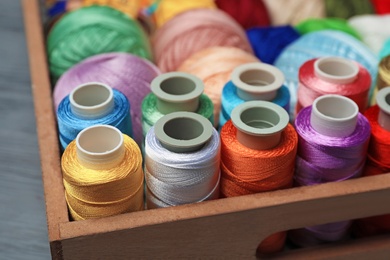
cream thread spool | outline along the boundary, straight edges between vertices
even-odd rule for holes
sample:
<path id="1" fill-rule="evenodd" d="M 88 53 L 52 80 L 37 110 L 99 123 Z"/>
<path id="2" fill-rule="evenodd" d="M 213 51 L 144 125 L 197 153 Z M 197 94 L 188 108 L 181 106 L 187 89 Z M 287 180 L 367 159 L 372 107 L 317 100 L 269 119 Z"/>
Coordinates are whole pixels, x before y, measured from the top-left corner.
<path id="1" fill-rule="evenodd" d="M 199 103 L 199 98 L 203 92 L 204 88 L 203 82 L 197 77 L 187 73 L 179 72 L 170 72 L 158 76 L 153 80 L 151 84 L 151 88 L 152 92 L 156 95 L 157 99 L 156 105 L 158 110 L 163 114 L 168 114 L 173 112 L 180 111 L 194 112 L 198 109 Z"/>
<path id="2" fill-rule="evenodd" d="M 71 108 L 72 113 L 78 117 L 84 119 L 94 119 L 102 117 L 112 112 L 114 108 L 114 97 L 112 88 L 102 83 L 94 82 L 83 84 L 74 89 L 70 94 L 69 97 Z"/>
<path id="3" fill-rule="evenodd" d="M 386 130 L 390 132 L 390 87 L 385 87 L 387 88 L 382 88 L 377 94 L 376 98 L 378 107 L 379 107 L 378 122 L 381 127 Z"/>
<path id="4" fill-rule="evenodd" d="M 287 112 L 282 107 L 267 101 L 249 101 L 236 107 L 232 112 L 231 118 L 233 125 L 237 128 L 237 132 L 236 136 L 238 141 L 243 145 L 251 149 L 260 150 L 272 149 L 280 143 L 281 134 L 287 126 L 289 122 L 289 117 Z"/>
<path id="5" fill-rule="evenodd" d="M 250 63 L 248 64 L 244 64 L 237 67 L 233 70 L 231 78 L 232 82 L 237 88 L 237 95 L 242 99 L 246 101 L 255 100 L 262 100 L 269 101 L 273 100 L 276 96 L 278 91 L 282 86 L 285 78 L 282 72 L 277 68 L 273 66 L 267 64 L 261 63 Z"/>
<path id="6" fill-rule="evenodd" d="M 321 134 L 328 136 L 335 137 L 345 137 L 351 135 L 355 130 L 357 124 L 359 109 L 355 102 L 348 98 L 338 95 L 329 94 L 319 97 L 315 100 L 313 104 L 310 118 L 310 122 L 314 130 Z"/>

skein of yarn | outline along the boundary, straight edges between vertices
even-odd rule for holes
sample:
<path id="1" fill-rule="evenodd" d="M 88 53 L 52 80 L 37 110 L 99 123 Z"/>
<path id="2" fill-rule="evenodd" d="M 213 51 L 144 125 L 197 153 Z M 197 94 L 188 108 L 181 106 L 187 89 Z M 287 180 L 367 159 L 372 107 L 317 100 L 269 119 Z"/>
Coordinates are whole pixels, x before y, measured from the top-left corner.
<path id="1" fill-rule="evenodd" d="M 363 42 L 376 54 L 378 54 L 387 39 L 390 38 L 390 28 L 387 26 L 382 26 L 386 24 L 390 24 L 390 15 L 385 15 L 381 16 L 375 15 L 360 15 L 352 17 L 348 20 L 348 24 L 356 30 L 361 36 Z"/>
<path id="2" fill-rule="evenodd" d="M 378 55 L 379 55 L 379 58 L 382 59 L 385 57 L 390 55 L 390 37 L 388 38 L 387 38 L 385 42 L 384 42 Z"/>
<path id="3" fill-rule="evenodd" d="M 257 26 L 270 26 L 270 18 L 268 14 L 268 10 L 262 0 L 216 0 L 215 2 L 219 9 L 223 10 L 236 20 L 244 29 L 246 29 Z"/>
<path id="4" fill-rule="evenodd" d="M 377 14 L 386 14 L 390 13 L 390 1 L 388 0 L 371 0 L 372 6 L 373 4 L 374 9 Z"/>
<path id="5" fill-rule="evenodd" d="M 338 31 L 324 30 L 322 31 L 313 32 L 302 36 L 284 49 L 277 59 L 274 64 L 282 71 L 286 78 L 285 84 L 288 88 L 291 96 L 290 109 L 290 114 L 293 119 L 294 117 L 294 109 L 297 103 L 298 77 L 299 68 L 307 61 L 314 58 L 329 56 L 336 56 L 354 60 L 363 66 L 369 71 L 372 81 L 370 92 L 370 96 L 375 87 L 378 60 L 371 50 L 353 37 L 349 35 Z"/>
<path id="6" fill-rule="evenodd" d="M 142 169 L 142 157 L 138 146 L 131 138 L 121 133 L 117 128 L 106 125 L 95 125 L 87 128 L 80 132 L 76 139 L 70 143 L 64 152 L 61 161 L 65 194 L 71 216 L 75 220 L 80 220 L 105 217 L 123 213 L 142 210 L 144 208 L 143 187 L 143 183 L 144 177 Z"/>
<path id="7" fill-rule="evenodd" d="M 76 138 L 78 133 L 89 126 L 102 124 L 107 125 L 111 125 L 117 128 L 123 133 L 131 137 L 132 135 L 132 125 L 129 111 L 130 107 L 128 100 L 123 94 L 116 90 L 113 90 L 107 85 L 95 82 L 91 82 L 79 86 L 72 91 L 69 96 L 65 97 L 59 105 L 57 113 L 57 118 L 59 134 L 59 139 L 63 149 L 65 149 L 68 144 Z"/>
<path id="8" fill-rule="evenodd" d="M 132 18 L 136 18 L 139 10 L 140 8 L 140 0 L 82 0 L 82 5 L 85 6 L 97 5 L 108 6 L 120 11 L 126 14 L 130 17 Z"/>
<path id="9" fill-rule="evenodd" d="M 50 72 L 54 83 L 66 71 L 74 65 L 87 58 L 97 54 L 113 52 L 127 52 L 144 58 L 151 59 L 150 46 L 145 34 L 137 22 L 131 19 L 123 13 L 109 7 L 93 5 L 93 6 L 81 8 L 66 14 L 54 25 L 47 38 L 47 52 Z"/>
<path id="10" fill-rule="evenodd" d="M 265 27 L 254 27 L 246 31 L 248 38 L 256 56 L 263 62 L 273 64 L 275 60 L 280 54 L 284 48 L 299 38 L 300 34 L 290 25 L 285 26 Z"/>
<path id="11" fill-rule="evenodd" d="M 222 127 L 230 118 L 232 112 L 235 107 L 249 100 L 259 100 L 270 101 L 284 108 L 288 113 L 289 109 L 289 104 L 290 96 L 287 88 L 282 85 L 284 81 L 284 77 L 280 70 L 273 66 L 261 63 L 250 63 L 241 65 L 235 68 L 232 73 L 231 80 L 224 86 L 222 93 L 222 101 L 219 127 Z"/>
<path id="12" fill-rule="evenodd" d="M 187 73 L 179 72 L 170 72 L 158 76 L 152 81 L 151 86 L 152 93 L 148 94 L 144 99 L 142 103 L 142 121 L 143 135 L 145 137 L 150 128 L 163 116 L 170 113 L 180 111 L 194 112 L 203 116 L 209 120 L 214 125 L 213 110 L 213 103 L 207 96 L 203 94 L 204 86 L 202 81 L 197 77 Z"/>
<path id="13" fill-rule="evenodd" d="M 318 98 L 314 101 L 313 105 L 305 108 L 300 111 L 295 121 L 295 127 L 299 137 L 298 148 L 295 171 L 295 184 L 298 186 L 304 186 L 337 181 L 358 177 L 362 174 L 370 135 L 370 126 L 367 120 L 358 110 L 358 106 L 351 99 L 338 95 L 325 95 Z M 325 242 L 337 241 L 345 238 L 352 221 L 342 221 L 344 222 L 331 223 L 294 230 L 290 231 L 290 238 L 296 245 L 303 246 L 310 246 Z"/>
<path id="14" fill-rule="evenodd" d="M 263 0 L 267 8 L 269 15 L 271 19 L 272 25 L 284 25 L 288 24 L 295 25 L 300 22 L 308 18 L 321 18 L 325 17 L 325 5 L 323 0 L 309 0 L 311 1 L 303 0 L 293 0 L 295 1 L 287 0 L 277 0 L 279 1 L 271 0 Z"/>
<path id="15" fill-rule="evenodd" d="M 377 95 L 377 105 L 370 108 L 364 113 L 368 120 L 371 126 L 371 138 L 368 150 L 367 160 L 364 172 L 364 176 L 368 176 L 390 173 L 390 116 L 390 87 L 385 88 L 380 90 Z M 357 233 L 360 236 L 364 236 L 385 233 L 390 231 L 390 215 L 381 215 L 358 220 L 356 221 Z"/>
<path id="16" fill-rule="evenodd" d="M 346 33 L 354 37 L 360 41 L 361 37 L 357 30 L 356 30 L 348 24 L 348 23 L 345 19 L 335 18 L 310 18 L 301 22 L 295 26 L 295 28 L 301 35 L 306 34 L 312 32 L 323 30 L 332 30 L 341 31 Z"/>
<path id="17" fill-rule="evenodd" d="M 148 209 L 200 202 L 206 200 L 215 199 L 219 198 L 220 165 L 220 142 L 218 133 L 207 119 L 200 115 L 190 112 L 174 112 L 161 118 L 149 131 L 146 137 L 145 144 L 145 175 L 147 187 L 147 191 L 146 196 Z"/>
<path id="18" fill-rule="evenodd" d="M 371 82 L 371 77 L 367 70 L 359 64 L 351 60 L 338 57 L 321 57 L 323 58 L 313 59 L 306 62 L 302 65 L 299 71 L 298 104 L 297 102 L 296 112 L 298 112 L 304 107 L 311 105 L 317 97 L 327 94 L 338 94 L 352 99 L 358 106 L 360 112 L 364 112 L 368 106 L 369 98 L 369 93 Z"/>
<path id="19" fill-rule="evenodd" d="M 196 9 L 184 12 L 176 16 L 156 31 L 152 41 L 156 63 L 162 72 L 176 71 L 185 60 L 198 51 L 211 47 L 218 46 L 237 47 L 252 54 L 252 50 L 247 38 L 244 30 L 230 16 L 219 10 L 215 9 Z"/>
<path id="20" fill-rule="evenodd" d="M 221 197 L 231 197 L 292 187 L 295 158 L 297 150 L 298 138 L 293 126 L 288 123 L 289 119 L 288 114 L 284 109 L 277 105 L 266 101 L 249 101 L 234 108 L 231 118 L 221 129 Z M 259 246 L 258 251 L 265 253 L 275 252 L 281 250 L 284 244 L 286 232 L 281 232 L 271 236 L 263 241 Z"/>
<path id="21" fill-rule="evenodd" d="M 357 1 L 353 0 L 345 0 L 341 1 L 337 0 L 325 0 L 326 16 L 329 17 L 335 17 L 347 19 L 353 16 L 363 14 L 371 14 L 374 12 L 373 7 L 371 0 L 361 0 Z"/>
<path id="22" fill-rule="evenodd" d="M 216 6 L 213 0 L 188 0 L 184 1 L 180 0 L 162 0 L 158 1 L 156 9 L 153 16 L 157 27 L 160 27 L 177 15 L 183 12 L 195 9 L 204 8 L 215 9 Z"/>
<path id="23" fill-rule="evenodd" d="M 120 91 L 127 97 L 131 106 L 130 110 L 132 122 L 134 139 L 140 146 L 142 142 L 141 105 L 142 100 L 150 91 L 150 84 L 155 77 L 160 74 L 159 70 L 151 62 L 133 55 L 122 53 L 109 53 L 95 56 L 85 60 L 68 70 L 59 80 L 55 86 L 53 95 L 54 105 L 56 109 L 61 100 L 79 85 L 93 81 L 100 82 Z"/>
<path id="24" fill-rule="evenodd" d="M 223 87 L 229 80 L 232 72 L 234 68 L 242 64 L 256 62 L 260 61 L 254 56 L 237 48 L 229 47 L 213 47 L 198 52 L 189 57 L 177 70 L 185 72 L 198 76 L 204 83 L 205 88 L 204 90 L 206 95 L 210 97 L 214 105 L 214 126 L 218 126 L 221 104 L 221 96 Z"/>

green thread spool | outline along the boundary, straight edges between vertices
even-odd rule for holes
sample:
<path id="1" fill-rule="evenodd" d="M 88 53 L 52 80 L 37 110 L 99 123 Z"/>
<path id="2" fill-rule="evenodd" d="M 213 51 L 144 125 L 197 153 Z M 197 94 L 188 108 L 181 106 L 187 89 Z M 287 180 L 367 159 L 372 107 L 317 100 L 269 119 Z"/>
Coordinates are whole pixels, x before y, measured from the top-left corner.
<path id="1" fill-rule="evenodd" d="M 91 56 L 103 53 L 116 52 L 124 52 L 133 54 L 147 59 L 151 59 L 151 51 L 149 42 L 144 32 L 137 21 L 133 20 L 123 13 L 107 6 L 99 6 L 95 5 L 78 9 L 63 16 L 54 26 L 48 36 L 47 43 L 47 48 L 49 64 L 52 79 L 55 83 L 64 72 L 77 63 Z"/>
<path id="2" fill-rule="evenodd" d="M 144 137 L 145 137 L 150 128 L 162 117 L 166 114 L 178 111 L 194 112 L 203 116 L 209 120 L 213 125 L 214 121 L 213 111 L 214 107 L 212 101 L 207 95 L 203 94 L 204 86 L 202 81 L 198 78 L 190 74 L 181 72 L 173 72 L 160 75 L 153 80 L 151 84 L 152 92 L 145 97 L 142 103 L 142 125 Z"/>
<path id="3" fill-rule="evenodd" d="M 361 36 L 360 35 L 354 28 L 349 25 L 345 19 L 337 18 L 326 18 L 320 19 L 310 18 L 301 22 L 297 25 L 295 27 L 296 30 L 302 35 L 312 32 L 323 30 L 335 30 L 344 32 L 354 37 L 359 40 L 361 40 Z"/>
<path id="4" fill-rule="evenodd" d="M 335 17 L 347 19 L 353 16 L 363 14 L 370 14 L 374 13 L 374 10 L 370 0 L 325 0 L 325 4 L 326 14 L 327 17 Z"/>

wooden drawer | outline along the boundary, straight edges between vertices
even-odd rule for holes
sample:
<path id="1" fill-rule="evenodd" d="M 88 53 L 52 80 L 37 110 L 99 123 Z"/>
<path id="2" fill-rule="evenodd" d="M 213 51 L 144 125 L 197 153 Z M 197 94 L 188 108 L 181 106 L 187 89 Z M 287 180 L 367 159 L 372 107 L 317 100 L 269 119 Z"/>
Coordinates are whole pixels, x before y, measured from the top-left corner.
<path id="1" fill-rule="evenodd" d="M 274 232 L 307 226 L 377 215 L 390 212 L 390 175 L 377 176 L 320 185 L 217 200 L 188 205 L 131 213 L 106 218 L 73 222 L 69 221 L 60 166 L 60 155 L 55 115 L 53 110 L 51 89 L 44 45 L 44 41 L 38 4 L 38 0 L 22 0 L 23 3 L 36 117 L 46 204 L 49 239 L 53 259 L 167 258 L 197 257 L 242 259 L 256 257 L 256 249 L 261 240 Z M 335 258 L 376 259 L 381 258 L 388 259 L 390 255 L 390 235 L 366 239 L 352 240 L 340 243 L 299 250 L 287 250 L 271 257 L 280 257 L 284 259 Z"/>

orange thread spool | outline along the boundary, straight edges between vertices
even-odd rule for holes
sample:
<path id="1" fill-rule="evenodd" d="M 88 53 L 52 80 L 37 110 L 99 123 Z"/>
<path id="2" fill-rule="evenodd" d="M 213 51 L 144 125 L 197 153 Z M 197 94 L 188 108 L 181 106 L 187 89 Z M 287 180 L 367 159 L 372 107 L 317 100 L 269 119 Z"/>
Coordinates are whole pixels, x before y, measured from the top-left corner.
<path id="1" fill-rule="evenodd" d="M 265 101 L 250 101 L 236 107 L 231 114 L 231 119 L 222 127 L 221 134 L 221 197 L 231 197 L 292 187 L 295 161 L 297 150 L 298 137 L 292 125 L 288 123 L 289 119 L 286 111 L 278 105 Z M 265 239 L 259 246 L 258 251 L 262 253 L 270 253 L 282 250 L 287 232 L 279 232 Z"/>
<path id="2" fill-rule="evenodd" d="M 259 62 L 259 60 L 253 55 L 235 47 L 211 47 L 197 52 L 184 61 L 178 70 L 192 74 L 203 80 L 205 87 L 205 93 L 212 99 L 214 106 L 214 118 L 215 126 L 218 124 L 221 104 L 221 96 L 223 87 L 230 79 L 233 69 L 240 65 L 248 63 Z"/>
<path id="3" fill-rule="evenodd" d="M 370 108 L 364 113 L 371 125 L 371 137 L 368 152 L 368 158 L 366 163 L 364 175 L 366 176 L 370 176 L 388 173 L 390 172 L 390 95 L 390 87 L 387 87 L 380 90 L 377 95 L 377 105 Z M 356 222 L 357 230 L 358 235 L 364 236 L 378 234 L 388 232 L 390 231 L 390 214 L 377 216 L 361 219 Z"/>

